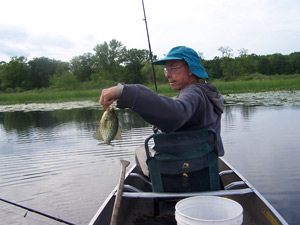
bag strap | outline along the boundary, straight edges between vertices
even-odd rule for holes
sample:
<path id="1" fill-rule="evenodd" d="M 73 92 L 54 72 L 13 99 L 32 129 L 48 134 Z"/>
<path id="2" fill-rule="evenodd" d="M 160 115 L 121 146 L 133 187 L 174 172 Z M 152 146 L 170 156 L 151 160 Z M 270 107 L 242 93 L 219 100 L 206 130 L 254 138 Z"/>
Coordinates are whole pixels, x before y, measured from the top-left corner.
<path id="1" fill-rule="evenodd" d="M 213 152 L 212 152 L 208 154 L 208 159 L 210 163 L 209 169 L 210 179 L 210 190 L 219 190 L 220 188 L 220 186 L 219 179 L 216 179 L 216 177 L 219 177 L 218 157 L 218 155 Z"/>
<path id="2" fill-rule="evenodd" d="M 147 164 L 149 168 L 151 168 L 150 178 L 153 186 L 153 191 L 156 192 L 164 192 L 163 186 L 162 183 L 162 179 L 160 171 L 160 168 L 157 159 L 154 157 L 152 157 L 147 159 Z"/>

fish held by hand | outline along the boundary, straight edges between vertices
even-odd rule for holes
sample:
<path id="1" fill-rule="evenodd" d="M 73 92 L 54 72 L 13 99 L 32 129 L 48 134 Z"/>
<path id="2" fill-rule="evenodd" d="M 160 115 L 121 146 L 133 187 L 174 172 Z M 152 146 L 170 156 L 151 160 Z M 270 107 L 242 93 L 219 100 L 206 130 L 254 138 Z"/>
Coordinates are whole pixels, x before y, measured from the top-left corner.
<path id="1" fill-rule="evenodd" d="M 101 119 L 99 123 L 99 126 L 95 134 L 94 133 L 94 138 L 99 140 L 103 140 L 105 144 L 110 144 L 110 142 L 114 139 L 121 139 L 119 123 L 117 115 L 114 109 L 115 108 L 107 108 L 105 112 L 103 114 Z"/>

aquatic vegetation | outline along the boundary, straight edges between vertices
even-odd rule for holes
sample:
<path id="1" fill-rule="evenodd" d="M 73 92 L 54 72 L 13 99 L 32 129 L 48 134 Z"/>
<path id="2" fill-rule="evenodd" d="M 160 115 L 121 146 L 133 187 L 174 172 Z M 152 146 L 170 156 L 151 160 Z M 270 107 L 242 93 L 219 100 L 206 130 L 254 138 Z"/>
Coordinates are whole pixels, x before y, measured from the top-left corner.
<path id="1" fill-rule="evenodd" d="M 295 91 L 293 90 L 291 91 L 285 91 L 265 92 L 247 93 L 243 93 L 227 94 L 223 95 L 226 105 L 260 105 L 269 106 L 273 105 L 296 106 L 300 106 L 300 90 Z M 0 112 L 25 111 L 25 112 L 34 111 L 50 111 L 62 109 L 85 108 L 94 108 L 101 109 L 100 104 L 96 101 L 70 101 L 72 102 L 52 103 L 40 103 L 22 104 L 0 105 Z"/>
<path id="2" fill-rule="evenodd" d="M 246 93 L 232 94 L 224 95 L 225 104 L 228 105 L 241 105 L 254 106 L 258 105 L 265 106 L 300 106 L 300 91 L 278 91 L 274 92 L 264 92 L 250 93 Z"/>

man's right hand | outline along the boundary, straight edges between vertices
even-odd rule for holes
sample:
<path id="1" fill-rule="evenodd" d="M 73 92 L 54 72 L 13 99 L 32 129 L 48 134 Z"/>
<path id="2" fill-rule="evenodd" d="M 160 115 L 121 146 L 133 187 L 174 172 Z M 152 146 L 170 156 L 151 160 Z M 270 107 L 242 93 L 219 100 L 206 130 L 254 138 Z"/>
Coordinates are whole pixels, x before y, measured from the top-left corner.
<path id="1" fill-rule="evenodd" d="M 99 102 L 102 106 L 105 110 L 106 109 L 116 100 L 117 100 L 117 86 L 115 86 L 110 88 L 104 89 L 102 90 L 101 95 L 99 101 Z"/>

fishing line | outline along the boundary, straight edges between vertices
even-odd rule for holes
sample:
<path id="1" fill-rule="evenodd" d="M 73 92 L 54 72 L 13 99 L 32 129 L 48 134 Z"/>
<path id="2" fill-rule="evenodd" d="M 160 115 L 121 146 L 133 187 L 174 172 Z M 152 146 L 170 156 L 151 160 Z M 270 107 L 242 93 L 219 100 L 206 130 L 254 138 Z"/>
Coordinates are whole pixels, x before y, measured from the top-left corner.
<path id="1" fill-rule="evenodd" d="M 38 211 L 21 205 L 16 203 L 14 203 L 10 201 L 0 198 L 0 201 L 2 201 L 6 203 L 10 204 L 23 209 L 27 210 L 27 211 L 24 215 L 24 217 L 26 217 L 28 213 L 28 212 L 32 212 L 48 218 L 55 220 L 55 221 L 71 225 L 75 225 L 74 224 L 61 219 L 44 213 Z"/>
<path id="2" fill-rule="evenodd" d="M 50 225 L 54 223 L 48 223 L 48 222 L 32 218 L 27 216 L 28 212 L 27 210 L 25 214 L 26 215 L 24 215 L 20 213 L 16 213 L 16 212 L 3 209 L 0 209 L 2 211 L 8 213 L 6 214 L 11 214 L 16 215 L 20 217 L 21 218 L 17 220 L 20 220 L 26 218 L 26 220 L 30 220 L 32 221 L 39 222 L 39 224 L 48 224 Z"/>
<path id="3" fill-rule="evenodd" d="M 157 87 L 156 78 L 155 71 L 153 63 L 152 65 L 153 60 L 150 41 L 149 35 L 147 22 L 145 10 L 144 3 L 144 1 L 142 0 L 143 9 L 144 15 L 144 19 L 146 28 L 148 43 L 149 47 L 150 57 L 152 68 L 153 75 L 155 87 L 156 92 L 158 92 Z"/>

